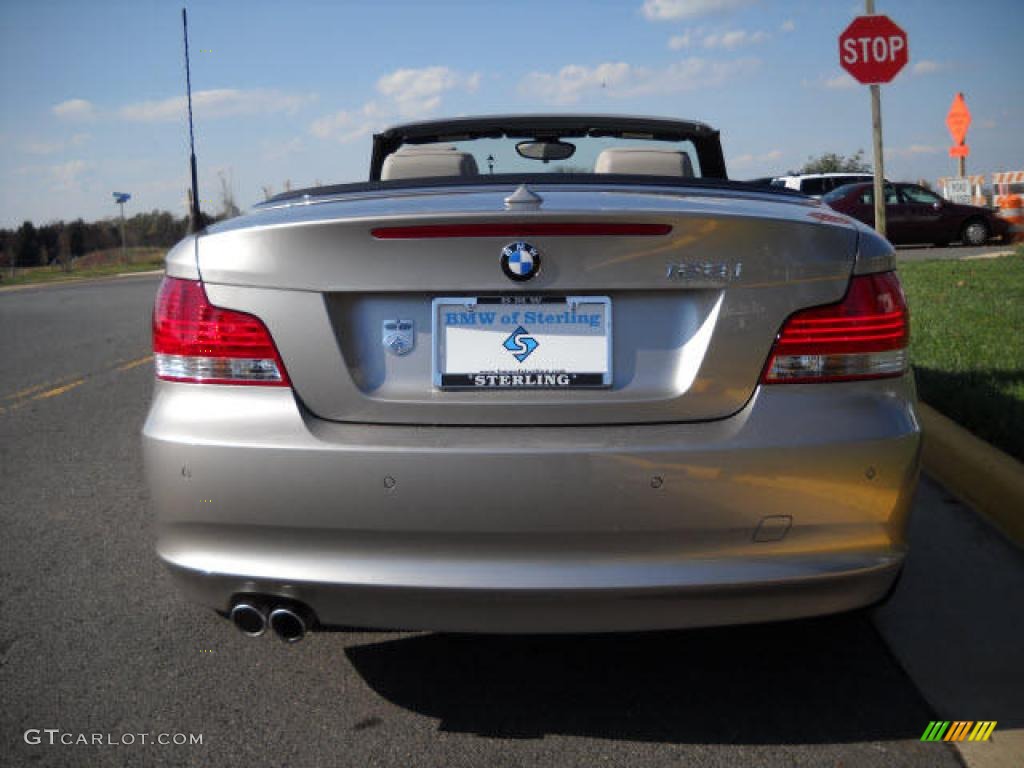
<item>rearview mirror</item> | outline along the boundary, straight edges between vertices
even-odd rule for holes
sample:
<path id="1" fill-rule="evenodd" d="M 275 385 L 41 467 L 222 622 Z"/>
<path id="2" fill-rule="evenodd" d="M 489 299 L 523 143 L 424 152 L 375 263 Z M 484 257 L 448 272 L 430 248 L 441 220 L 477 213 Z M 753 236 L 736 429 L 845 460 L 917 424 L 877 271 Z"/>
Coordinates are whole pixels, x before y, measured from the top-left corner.
<path id="1" fill-rule="evenodd" d="M 556 139 L 554 140 L 530 140 L 517 143 L 516 150 L 520 156 L 529 159 L 540 160 L 546 163 L 552 160 L 566 160 L 575 153 L 576 145 Z"/>

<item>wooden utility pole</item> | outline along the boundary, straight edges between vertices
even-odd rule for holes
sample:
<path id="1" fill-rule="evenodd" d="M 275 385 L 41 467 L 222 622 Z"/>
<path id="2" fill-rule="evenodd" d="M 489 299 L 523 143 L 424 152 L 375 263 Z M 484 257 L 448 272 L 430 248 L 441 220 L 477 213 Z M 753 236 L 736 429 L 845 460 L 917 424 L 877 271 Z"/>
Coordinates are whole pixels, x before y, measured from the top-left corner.
<path id="1" fill-rule="evenodd" d="M 884 193 L 884 171 L 882 125 L 880 94 L 880 85 L 873 83 L 870 87 L 872 119 L 874 166 L 874 218 L 876 231 L 884 237 L 886 233 L 886 213 Z M 874 0 L 865 0 L 865 11 L 867 15 L 875 15 L 875 5 Z"/>

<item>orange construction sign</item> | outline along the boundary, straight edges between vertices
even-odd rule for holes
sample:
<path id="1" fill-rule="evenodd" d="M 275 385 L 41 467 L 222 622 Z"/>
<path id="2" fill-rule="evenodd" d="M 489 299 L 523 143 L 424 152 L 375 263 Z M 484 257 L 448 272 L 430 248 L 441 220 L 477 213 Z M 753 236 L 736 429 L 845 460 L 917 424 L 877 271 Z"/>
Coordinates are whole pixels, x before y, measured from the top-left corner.
<path id="1" fill-rule="evenodd" d="M 956 145 L 963 145 L 965 140 L 968 128 L 971 122 L 971 116 L 962 93 L 958 93 L 954 99 L 946 118 L 946 124 L 953 140 Z"/>

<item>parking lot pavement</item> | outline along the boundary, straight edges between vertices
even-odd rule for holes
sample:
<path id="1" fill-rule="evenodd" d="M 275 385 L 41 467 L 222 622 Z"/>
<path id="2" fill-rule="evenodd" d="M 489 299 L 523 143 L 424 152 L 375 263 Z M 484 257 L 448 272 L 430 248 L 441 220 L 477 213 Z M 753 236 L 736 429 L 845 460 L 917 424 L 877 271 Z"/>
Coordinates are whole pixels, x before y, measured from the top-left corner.
<path id="1" fill-rule="evenodd" d="M 958 663 L 1013 682 L 1013 669 L 982 658 L 1014 647 L 1013 627 L 963 607 L 970 630 L 955 632 L 926 608 L 951 589 L 958 603 L 977 599 L 971 589 L 1003 590 L 1012 584 L 989 536 L 968 521 L 970 513 L 927 484 L 914 511 L 915 557 L 880 633 L 868 612 L 771 625 L 619 636 L 497 637 L 367 631 L 315 633 L 297 646 L 243 637 L 217 615 L 182 601 L 152 553 L 153 527 L 140 465 L 138 436 L 151 390 L 147 320 L 156 281 L 137 280 L 0 296 L 0 353 L 18 361 L 16 375 L 2 379 L 0 425 L 0 584 L 0 765 L 492 765 L 923 766 L 960 766 L 958 756 L 948 744 L 920 742 L 925 727 L 946 704 L 917 679 L 923 665 Z M 70 735 L 99 734 L 116 745 L 27 744 L 25 731 L 48 728 Z M 202 745 L 117 744 L 125 734 L 202 734 Z M 28 323 L 10 323 L 12 315 L 30 310 L 69 337 L 47 344 Z M 921 645 L 962 643 L 962 660 L 919 655 Z M 992 706 L 983 715 L 1010 724 L 1017 715 Z M 32 384 L 52 378 L 82 382 L 34 390 Z M 65 292 L 100 290 L 88 303 Z M 1015 707 L 1018 700 L 1004 690 L 997 706 Z M 957 717 L 976 719 L 983 714 L 957 709 Z M 955 693 L 962 684 L 950 676 L 944 686 Z M 76 342 L 92 352 L 77 357 Z"/>
<path id="2" fill-rule="evenodd" d="M 987 521 L 964 506 L 938 485 L 925 478 L 920 485 L 911 524 L 911 550 L 901 582 L 891 601 L 876 613 L 876 623 L 885 641 L 941 720 L 998 720 L 991 744 L 961 745 L 970 766 L 1021 766 L 1024 761 L 1024 553 Z"/>
<path id="3" fill-rule="evenodd" d="M 898 246 L 897 251 L 897 261 L 951 260 L 988 258 L 992 258 L 1013 253 L 1016 246 L 1005 244 L 994 244 L 981 247 L 972 247 L 960 245 L 952 245 L 944 247 L 926 246 Z"/>

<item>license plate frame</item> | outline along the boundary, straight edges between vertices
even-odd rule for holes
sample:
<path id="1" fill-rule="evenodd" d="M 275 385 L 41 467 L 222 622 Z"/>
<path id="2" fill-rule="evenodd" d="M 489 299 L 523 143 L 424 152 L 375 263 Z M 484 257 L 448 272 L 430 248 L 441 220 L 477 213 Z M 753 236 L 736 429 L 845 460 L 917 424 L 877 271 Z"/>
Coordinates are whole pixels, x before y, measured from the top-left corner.
<path id="1" fill-rule="evenodd" d="M 613 322 L 611 297 L 606 296 L 490 295 L 482 296 L 435 297 L 431 309 L 432 343 L 432 375 L 434 387 L 440 390 L 562 390 L 611 388 L 613 378 Z M 468 331 L 482 331 L 479 335 L 460 334 L 458 339 L 449 339 L 449 330 L 461 326 L 441 317 L 442 307 L 464 318 L 466 313 L 477 313 L 478 320 L 493 312 L 494 320 L 488 323 L 472 323 Z M 500 355 L 504 365 L 466 365 L 467 347 L 477 344 L 481 355 Z M 567 367 L 537 367 L 559 350 L 577 361 Z M 565 322 L 527 323 L 525 319 L 539 314 L 552 320 L 561 317 Z M 530 364 L 526 363 L 542 345 L 545 351 Z M 598 313 L 599 325 L 594 327 L 589 309 Z M 495 351 L 495 341 L 505 351 Z M 582 333 L 569 333 L 573 326 Z M 456 359 L 449 362 L 449 352 Z"/>

